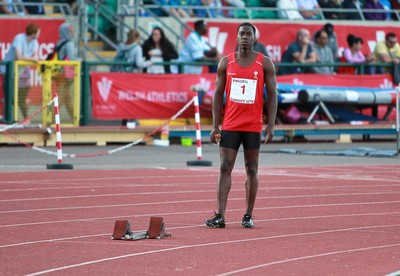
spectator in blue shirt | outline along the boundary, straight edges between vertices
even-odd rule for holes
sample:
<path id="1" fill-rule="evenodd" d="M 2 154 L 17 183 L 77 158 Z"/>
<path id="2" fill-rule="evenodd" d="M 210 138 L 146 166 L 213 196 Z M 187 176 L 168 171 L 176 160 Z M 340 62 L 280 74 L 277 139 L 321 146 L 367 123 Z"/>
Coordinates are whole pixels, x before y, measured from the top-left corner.
<path id="1" fill-rule="evenodd" d="M 220 54 L 218 54 L 217 50 L 209 45 L 205 40 L 203 36 L 207 33 L 207 26 L 204 20 L 197 20 L 194 26 L 195 30 L 189 34 L 185 41 L 183 48 L 179 55 L 179 61 L 188 62 L 194 62 L 213 61 L 217 62 L 220 58 Z M 196 65 L 198 66 L 189 65 L 185 65 L 183 71 L 184 73 L 188 73 L 199 74 L 202 72 L 202 66 Z"/>

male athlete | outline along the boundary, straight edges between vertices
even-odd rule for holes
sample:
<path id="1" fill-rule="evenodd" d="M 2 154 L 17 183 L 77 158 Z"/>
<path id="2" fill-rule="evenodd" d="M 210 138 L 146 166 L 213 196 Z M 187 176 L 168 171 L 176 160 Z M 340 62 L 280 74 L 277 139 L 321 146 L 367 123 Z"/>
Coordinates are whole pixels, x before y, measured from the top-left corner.
<path id="1" fill-rule="evenodd" d="M 231 175 L 240 145 L 243 145 L 246 172 L 247 178 L 245 183 L 246 193 L 246 211 L 242 220 L 242 228 L 254 228 L 253 217 L 252 217 L 258 186 L 258 165 L 262 126 L 263 97 L 264 85 L 266 85 L 267 91 L 268 124 L 265 129 L 264 135 L 267 144 L 272 140 L 274 133 L 274 127 L 277 109 L 277 102 L 275 68 L 271 59 L 253 50 L 256 29 L 251 23 L 245 22 L 238 26 L 237 33 L 238 51 L 222 58 L 218 65 L 215 95 L 213 99 L 213 129 L 210 134 L 211 141 L 215 144 L 219 142 L 220 148 L 220 172 L 218 181 L 217 200 L 218 213 L 212 218 L 205 221 L 206 226 L 214 228 L 225 228 L 225 214 L 228 196 L 232 184 Z M 226 100 L 224 117 L 221 131 L 219 125 L 219 121 L 223 105 L 224 91 L 226 95 Z"/>

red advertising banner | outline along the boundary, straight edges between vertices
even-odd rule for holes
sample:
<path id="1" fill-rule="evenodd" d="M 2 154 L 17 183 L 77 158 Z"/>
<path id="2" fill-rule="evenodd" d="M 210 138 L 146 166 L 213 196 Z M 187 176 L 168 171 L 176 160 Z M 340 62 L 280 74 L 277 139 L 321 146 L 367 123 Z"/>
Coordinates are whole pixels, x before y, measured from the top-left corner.
<path id="1" fill-rule="evenodd" d="M 101 119 L 149 119 L 153 118 L 162 119 L 169 119 L 179 111 L 196 95 L 192 89 L 196 89 L 205 91 L 211 89 L 211 82 L 207 81 L 204 76 L 196 75 L 172 75 L 168 74 L 164 75 L 140 74 L 102 73 L 91 73 L 92 97 L 92 113 L 94 118 Z M 192 105 L 179 116 L 182 118 L 194 118 L 194 106 Z"/>
<path id="2" fill-rule="evenodd" d="M 42 60 L 46 58 L 49 51 L 52 51 L 56 43 L 59 39 L 59 35 L 58 28 L 66 20 L 60 19 L 47 19 L 25 18 L 21 18 L 16 19 L 10 18 L 0 18 L 0 60 L 3 60 L 6 54 L 9 50 L 12 42 L 14 38 L 17 34 L 25 32 L 25 28 L 28 24 L 33 23 L 37 23 L 41 28 L 41 33 L 38 40 L 39 42 L 39 58 Z"/>
<path id="3" fill-rule="evenodd" d="M 201 117 L 207 118 L 211 117 L 211 99 L 214 93 L 216 74 L 204 74 L 200 75 L 186 74 L 169 74 L 163 75 L 141 74 L 101 73 L 91 73 L 92 96 L 93 102 L 93 117 L 99 119 L 148 119 L 155 118 L 164 119 L 169 118 L 175 114 L 195 95 L 192 91 L 198 91 L 201 99 L 200 109 Z M 297 75 L 277 76 L 277 84 L 284 84 L 347 87 L 380 88 L 392 88 L 391 75 L 327 75 L 306 74 L 302 75 Z M 194 117 L 194 110 L 192 105 L 181 117 L 190 118 Z"/>
<path id="4" fill-rule="evenodd" d="M 301 28 L 305 28 L 309 30 L 312 35 L 318 30 L 321 29 L 326 22 L 322 20 L 320 23 L 301 21 L 303 22 L 286 23 L 277 21 L 273 22 L 262 22 L 256 21 L 252 23 L 258 28 L 260 34 L 259 41 L 265 44 L 269 52 L 271 57 L 274 62 L 280 62 L 283 53 L 289 44 L 295 41 L 297 31 Z M 333 22 L 335 32 L 337 37 L 339 48 L 339 56 L 342 52 L 348 46 L 346 40 L 347 34 L 353 34 L 362 38 L 364 42 L 363 52 L 367 53 L 372 52 L 375 48 L 377 41 L 384 40 L 386 34 L 392 32 L 400 36 L 400 23 L 396 26 L 363 25 L 362 23 L 345 22 Z M 215 47 L 222 53 L 226 55 L 235 50 L 237 42 L 236 41 L 237 28 L 240 22 L 236 23 L 207 20 L 208 30 L 206 37 L 211 45 Z"/>

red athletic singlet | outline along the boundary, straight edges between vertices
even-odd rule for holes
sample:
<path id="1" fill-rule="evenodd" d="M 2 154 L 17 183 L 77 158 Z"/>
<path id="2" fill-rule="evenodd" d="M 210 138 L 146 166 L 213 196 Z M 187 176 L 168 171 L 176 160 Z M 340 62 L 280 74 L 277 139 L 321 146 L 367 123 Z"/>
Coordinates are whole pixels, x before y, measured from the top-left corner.
<path id="1" fill-rule="evenodd" d="M 252 65 L 247 67 L 242 67 L 238 65 L 235 59 L 235 53 L 233 53 L 228 56 L 228 63 L 226 73 L 226 85 L 225 89 L 226 95 L 225 113 L 222 128 L 224 130 L 236 131 L 257 132 L 261 133 L 263 121 L 262 118 L 263 96 L 264 84 L 264 72 L 262 62 L 263 58 L 263 54 L 259 53 Z"/>

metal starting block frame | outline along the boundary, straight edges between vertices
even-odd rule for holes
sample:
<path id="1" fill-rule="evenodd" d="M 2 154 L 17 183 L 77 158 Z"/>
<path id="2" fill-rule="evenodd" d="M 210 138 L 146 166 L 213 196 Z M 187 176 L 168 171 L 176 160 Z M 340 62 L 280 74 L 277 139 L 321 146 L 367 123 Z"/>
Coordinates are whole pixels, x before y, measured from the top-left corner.
<path id="1" fill-rule="evenodd" d="M 130 222 L 127 220 L 119 220 L 115 221 L 114 230 L 111 239 L 116 240 L 123 240 L 134 241 L 144 239 L 160 239 L 166 237 L 171 237 L 170 233 L 165 232 L 165 225 L 164 221 L 162 217 L 151 217 L 150 220 L 149 226 L 147 231 L 137 233 L 133 233 L 132 231 Z"/>

